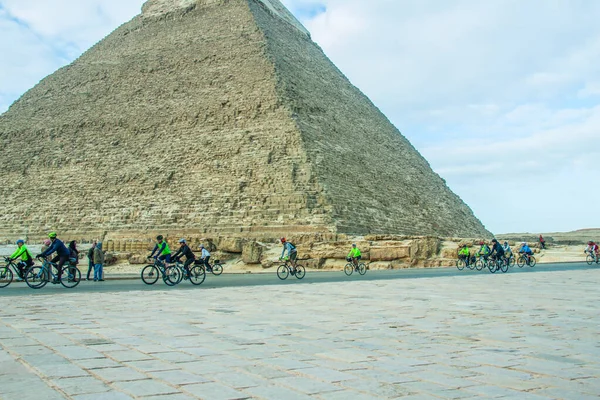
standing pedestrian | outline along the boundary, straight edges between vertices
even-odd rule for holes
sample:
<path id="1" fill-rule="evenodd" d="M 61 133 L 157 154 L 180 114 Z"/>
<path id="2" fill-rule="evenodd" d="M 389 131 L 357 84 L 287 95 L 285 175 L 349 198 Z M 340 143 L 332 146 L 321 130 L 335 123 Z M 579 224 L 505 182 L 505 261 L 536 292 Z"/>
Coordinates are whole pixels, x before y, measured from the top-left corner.
<path id="1" fill-rule="evenodd" d="M 104 281 L 103 276 L 104 253 L 102 251 L 102 243 L 98 242 L 95 247 L 93 252 L 94 272 L 94 281 Z"/>
<path id="2" fill-rule="evenodd" d="M 545 240 L 541 234 L 540 233 L 539 240 L 541 249 L 545 249 Z"/>
<path id="3" fill-rule="evenodd" d="M 90 274 L 94 269 L 95 268 L 94 261 L 94 250 L 97 243 L 95 239 L 87 253 L 88 263 L 88 268 L 86 281 L 90 281 Z"/>

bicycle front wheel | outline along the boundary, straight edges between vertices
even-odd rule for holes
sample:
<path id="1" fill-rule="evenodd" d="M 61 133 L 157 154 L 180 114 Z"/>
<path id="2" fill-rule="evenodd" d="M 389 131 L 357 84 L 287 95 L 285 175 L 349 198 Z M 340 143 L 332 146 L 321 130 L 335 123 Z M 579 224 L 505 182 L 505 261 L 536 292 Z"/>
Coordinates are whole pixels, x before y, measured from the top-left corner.
<path id="1" fill-rule="evenodd" d="M 182 275 L 181 271 L 178 267 L 174 266 L 171 266 L 166 268 L 165 272 L 164 279 L 165 284 L 169 286 L 173 286 L 179 283 L 182 279 Z"/>
<path id="2" fill-rule="evenodd" d="M 194 285 L 198 285 L 202 284 L 205 280 L 206 278 L 206 274 L 205 269 L 201 266 L 194 266 L 190 271 L 190 282 Z"/>
<path id="3" fill-rule="evenodd" d="M 464 260 L 462 259 L 458 259 L 456 263 L 456 266 L 458 270 L 462 271 L 465 267 L 466 264 Z"/>
<path id="4" fill-rule="evenodd" d="M 286 265 L 280 265 L 278 268 L 277 273 L 277 277 L 278 275 L 279 279 L 283 280 L 287 279 L 288 275 L 289 275 L 289 271 Z"/>
<path id="5" fill-rule="evenodd" d="M 495 273 L 497 271 L 498 267 L 497 261 L 494 260 L 490 260 L 487 265 L 489 270 L 491 273 Z"/>
<path id="6" fill-rule="evenodd" d="M 481 260 L 477 260 L 475 263 L 475 268 L 479 271 L 481 271 L 482 270 L 484 266 L 484 262 Z"/>
<path id="7" fill-rule="evenodd" d="M 217 276 L 221 275 L 223 272 L 223 268 L 221 264 L 214 264 L 212 268 L 212 273 Z"/>
<path id="8" fill-rule="evenodd" d="M 30 288 L 35 289 L 39 289 L 43 287 L 48 283 L 45 277 L 46 272 L 43 267 L 39 266 L 34 266 L 29 268 L 25 274 L 25 281 Z"/>
<path id="9" fill-rule="evenodd" d="M 0 267 L 0 288 L 6 287 L 7 286 L 12 282 L 13 278 L 13 274 L 12 270 L 8 267 L 4 266 L 6 267 Z"/>
<path id="10" fill-rule="evenodd" d="M 301 265 L 297 265 L 296 267 L 296 271 L 295 275 L 298 280 L 299 278 L 299 280 L 304 278 L 306 272 L 304 267 Z"/>
<path id="11" fill-rule="evenodd" d="M 153 265 L 148 265 L 143 268 L 143 269 L 141 273 L 141 278 L 144 283 L 148 285 L 152 285 L 156 283 L 159 277 L 159 272 L 157 267 Z"/>
<path id="12" fill-rule="evenodd" d="M 360 263 L 358 267 L 358 271 L 360 275 L 365 275 L 367 271 L 367 268 L 365 264 L 364 263 Z"/>
<path id="13" fill-rule="evenodd" d="M 61 274 L 59 278 L 62 285 L 66 288 L 72 288 L 76 287 L 79 283 L 81 279 L 81 273 L 77 267 L 63 267 Z"/>
<path id="14" fill-rule="evenodd" d="M 349 263 L 345 265 L 344 269 L 344 273 L 348 276 L 352 275 L 354 268 L 352 264 L 350 263 Z"/>
<path id="15" fill-rule="evenodd" d="M 527 261 L 526 262 L 526 257 L 520 255 L 517 261 L 517 265 L 521 268 L 525 265 Z"/>
<path id="16" fill-rule="evenodd" d="M 595 261 L 593 257 L 591 255 L 587 255 L 586 260 L 586 261 L 588 265 L 592 265 Z"/>

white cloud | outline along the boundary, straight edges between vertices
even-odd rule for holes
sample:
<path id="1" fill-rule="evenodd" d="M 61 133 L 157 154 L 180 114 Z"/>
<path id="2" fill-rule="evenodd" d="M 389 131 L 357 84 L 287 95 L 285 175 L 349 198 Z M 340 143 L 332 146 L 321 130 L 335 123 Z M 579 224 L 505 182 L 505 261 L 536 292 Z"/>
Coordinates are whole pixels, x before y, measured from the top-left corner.
<path id="1" fill-rule="evenodd" d="M 433 167 L 468 204 L 489 228 L 495 231 L 548 231 L 600 226 L 600 217 L 587 211 L 600 194 L 600 185 L 589 184 L 600 172 L 598 146 L 600 135 L 600 25 L 596 22 L 600 11 L 600 2 L 573 0 L 546 1 L 492 0 L 477 2 L 470 0 L 368 0 L 283 0 L 303 21 L 316 41 L 352 82 L 364 91 L 429 160 Z M 10 62 L 0 63 L 0 112 L 18 95 L 139 12 L 142 0 L 0 0 L 0 50 Z M 2 6 L 18 23 L 2 14 Z"/>

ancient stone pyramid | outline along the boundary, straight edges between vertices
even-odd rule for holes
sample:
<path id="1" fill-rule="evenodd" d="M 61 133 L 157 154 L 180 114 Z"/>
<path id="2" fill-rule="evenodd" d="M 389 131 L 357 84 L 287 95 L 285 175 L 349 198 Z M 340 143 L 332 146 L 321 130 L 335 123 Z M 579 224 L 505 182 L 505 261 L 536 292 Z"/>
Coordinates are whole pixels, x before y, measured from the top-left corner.
<path id="1" fill-rule="evenodd" d="M 476 236 L 488 233 L 472 212 L 445 184 L 424 159 L 363 93 L 351 84 L 312 40 L 306 29 L 276 0 L 150 0 L 142 7 L 142 14 L 120 27 L 71 64 L 50 75 L 16 101 L 0 118 L 2 186 L 0 212 L 0 232 L 8 236 L 52 230 L 75 233 L 106 231 L 135 236 L 141 233 L 181 231 L 255 236 L 318 232 L 360 234 L 373 233 L 454 236 Z"/>

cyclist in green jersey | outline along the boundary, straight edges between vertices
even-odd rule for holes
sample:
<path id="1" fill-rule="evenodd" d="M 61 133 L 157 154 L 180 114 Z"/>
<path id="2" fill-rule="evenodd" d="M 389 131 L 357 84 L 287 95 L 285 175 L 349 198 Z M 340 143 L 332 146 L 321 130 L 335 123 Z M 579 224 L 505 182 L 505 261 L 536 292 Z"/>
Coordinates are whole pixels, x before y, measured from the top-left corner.
<path id="1" fill-rule="evenodd" d="M 167 263 L 171 263 L 171 252 L 169 247 L 167 243 L 164 239 L 162 235 L 156 237 L 157 242 L 152 252 L 148 258 L 153 258 L 155 253 L 158 259 Z"/>

